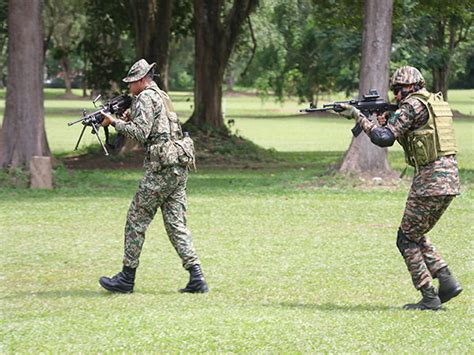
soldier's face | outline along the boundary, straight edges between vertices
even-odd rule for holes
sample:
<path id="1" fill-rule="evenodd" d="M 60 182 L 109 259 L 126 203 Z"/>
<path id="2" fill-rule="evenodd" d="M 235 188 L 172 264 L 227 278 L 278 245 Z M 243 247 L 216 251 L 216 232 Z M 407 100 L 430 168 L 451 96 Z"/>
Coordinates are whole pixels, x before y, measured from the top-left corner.
<path id="1" fill-rule="evenodd" d="M 400 102 L 404 97 L 403 93 L 402 93 L 403 91 L 407 92 L 411 92 L 415 86 L 412 84 L 409 85 L 402 85 L 398 86 L 393 89 L 393 92 L 395 96 L 396 100 Z"/>
<path id="2" fill-rule="evenodd" d="M 129 90 L 132 94 L 133 95 L 138 95 L 143 89 L 143 79 L 140 79 L 140 80 L 132 82 L 131 82 L 128 84 Z"/>

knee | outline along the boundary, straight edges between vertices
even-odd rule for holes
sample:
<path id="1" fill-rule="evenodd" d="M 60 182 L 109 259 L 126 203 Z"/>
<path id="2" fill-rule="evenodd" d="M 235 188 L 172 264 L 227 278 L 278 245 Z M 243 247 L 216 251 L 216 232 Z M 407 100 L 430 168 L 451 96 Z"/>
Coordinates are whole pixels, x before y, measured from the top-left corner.
<path id="1" fill-rule="evenodd" d="M 408 249 L 413 249 L 417 248 L 417 244 L 409 239 L 408 238 L 404 232 L 400 228 L 398 231 L 396 244 L 402 256 L 404 256 L 405 251 Z"/>

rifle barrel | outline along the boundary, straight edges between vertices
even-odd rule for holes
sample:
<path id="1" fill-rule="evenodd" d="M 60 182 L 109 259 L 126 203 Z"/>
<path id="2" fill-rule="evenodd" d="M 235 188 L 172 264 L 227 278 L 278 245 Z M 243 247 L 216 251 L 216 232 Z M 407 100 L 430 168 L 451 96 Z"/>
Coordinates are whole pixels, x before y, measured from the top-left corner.
<path id="1" fill-rule="evenodd" d="M 84 120 L 86 117 L 83 117 L 75 121 L 71 122 L 68 123 L 68 126 L 71 126 Z"/>

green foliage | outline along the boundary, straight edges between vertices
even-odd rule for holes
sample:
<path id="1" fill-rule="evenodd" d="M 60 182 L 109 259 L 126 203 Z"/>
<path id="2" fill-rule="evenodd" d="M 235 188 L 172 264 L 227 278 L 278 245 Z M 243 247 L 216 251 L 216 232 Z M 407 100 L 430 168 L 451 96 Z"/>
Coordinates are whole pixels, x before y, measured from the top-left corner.
<path id="1" fill-rule="evenodd" d="M 312 2 L 308 0 L 275 1 L 261 8 L 255 17 L 258 46 L 258 50 L 245 83 L 256 86 L 265 96 L 271 90 L 281 99 L 287 96 L 297 96 L 302 101 L 315 101 L 322 93 L 341 90 L 351 91 L 357 88 L 358 62 L 360 57 L 362 5 L 360 1 L 354 2 Z"/>
<path id="2" fill-rule="evenodd" d="M 132 23 L 127 8 L 127 2 L 124 0 L 109 2 L 94 0 L 88 0 L 85 5 L 87 19 L 86 30 L 83 46 L 89 64 L 86 68 L 86 75 L 89 82 L 95 90 L 104 93 L 109 92 L 111 88 L 111 83 L 115 83 L 117 89 L 127 87 L 121 80 L 124 77 L 135 57 L 133 40 L 131 40 L 131 29 Z"/>
<path id="3" fill-rule="evenodd" d="M 433 1 L 421 0 L 407 0 L 394 3 L 393 46 L 395 50 L 392 54 L 392 69 L 402 65 L 410 65 L 429 70 L 424 71 L 429 86 L 431 85 L 432 79 L 429 71 L 446 68 L 452 65 L 456 66 L 455 58 L 468 58 L 472 50 L 472 27 L 473 21 L 472 0 L 448 1 L 437 0 Z M 469 40 L 470 44 L 465 47 L 461 44 Z M 458 50 L 465 53 L 457 55 Z M 470 83 L 472 88 L 472 80 Z"/>
<path id="4" fill-rule="evenodd" d="M 192 90 L 194 86 L 194 40 L 188 37 L 186 38 L 178 38 L 172 41 L 170 48 L 170 56 L 171 60 L 169 70 L 169 88 L 173 90 Z"/>
<path id="5" fill-rule="evenodd" d="M 453 57 L 452 66 L 450 88 L 468 89 L 474 87 L 474 33 L 471 31 L 466 42 L 461 43 L 458 50 Z"/>
<path id="6" fill-rule="evenodd" d="M 24 167 L 17 167 L 13 169 L 0 169 L 0 187 L 11 188 L 15 189 L 17 188 L 24 189 L 29 187 L 29 182 L 30 178 L 29 174 Z"/>

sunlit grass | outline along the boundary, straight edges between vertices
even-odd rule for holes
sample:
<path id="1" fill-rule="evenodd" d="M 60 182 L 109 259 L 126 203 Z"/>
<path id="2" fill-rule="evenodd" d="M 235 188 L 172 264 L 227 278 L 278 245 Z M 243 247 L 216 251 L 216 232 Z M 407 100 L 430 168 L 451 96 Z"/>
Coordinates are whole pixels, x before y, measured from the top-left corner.
<path id="1" fill-rule="evenodd" d="M 148 230 L 134 293 L 130 295 L 111 295 L 102 290 L 97 281 L 100 276 L 114 274 L 121 268 L 123 228 L 128 207 L 142 174 L 139 170 L 90 171 L 55 169 L 55 190 L 47 191 L 0 187 L 0 235 L 2 266 L 0 273 L 0 353 L 99 353 L 228 352 L 431 353 L 472 353 L 472 294 L 474 286 L 472 226 L 474 170 L 473 122 L 466 120 L 456 121 L 455 126 L 460 149 L 459 158 L 463 191 L 429 235 L 466 289 L 440 312 L 405 312 L 400 306 L 419 299 L 395 244 L 397 230 L 403 211 L 409 183 L 409 177 L 388 186 L 373 186 L 372 182 L 328 173 L 328 167 L 340 160 L 350 142 L 352 122 L 337 117 L 315 118 L 291 112 L 303 106 L 295 101 L 280 105 L 253 97 L 232 97 L 227 100 L 227 118 L 235 118 L 233 130 L 267 148 L 273 148 L 285 164 L 256 169 L 202 169 L 190 174 L 188 222 L 212 292 L 205 295 L 180 295 L 176 290 L 185 285 L 188 277 L 166 236 L 159 214 Z M 81 127 L 67 127 L 66 123 L 76 118 L 86 101 L 46 100 L 46 126 L 49 142 L 55 154 L 72 149 Z M 188 93 L 172 93 L 177 109 L 186 117 L 191 111 Z M 389 159 L 394 170 L 404 169 L 403 153 L 397 148 L 390 148 Z M 94 137 L 88 134 L 83 142 L 94 142 Z"/>

